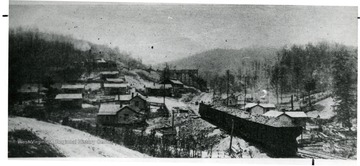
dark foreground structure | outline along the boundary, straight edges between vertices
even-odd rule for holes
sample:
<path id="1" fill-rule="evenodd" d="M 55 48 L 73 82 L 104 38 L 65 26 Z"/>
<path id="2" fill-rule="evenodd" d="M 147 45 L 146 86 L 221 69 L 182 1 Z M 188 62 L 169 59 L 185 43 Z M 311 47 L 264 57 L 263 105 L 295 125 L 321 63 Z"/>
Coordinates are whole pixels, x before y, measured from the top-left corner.
<path id="1" fill-rule="evenodd" d="M 271 118 L 257 115 L 255 116 L 251 115 L 244 111 L 237 109 L 232 109 L 224 107 L 215 107 L 211 105 L 208 105 L 201 103 L 199 108 L 199 112 L 202 118 L 226 130 L 231 130 L 232 126 L 234 127 L 233 133 L 244 138 L 248 141 L 258 144 L 264 148 L 269 152 L 276 157 L 291 157 L 296 156 L 297 150 L 297 143 L 296 138 L 300 135 L 302 131 L 302 127 L 298 126 L 294 124 L 290 121 L 285 122 L 278 118 Z"/>

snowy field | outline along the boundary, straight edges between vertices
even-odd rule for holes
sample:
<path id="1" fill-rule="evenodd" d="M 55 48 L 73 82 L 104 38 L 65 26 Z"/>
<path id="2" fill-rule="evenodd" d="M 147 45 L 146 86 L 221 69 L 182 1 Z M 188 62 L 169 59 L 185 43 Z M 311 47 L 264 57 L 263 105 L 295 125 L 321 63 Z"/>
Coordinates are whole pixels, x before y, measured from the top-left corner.
<path id="1" fill-rule="evenodd" d="M 8 122 L 8 130 L 10 131 L 14 130 L 25 129 L 33 131 L 36 135 L 50 144 L 54 145 L 59 151 L 67 157 L 113 157 L 136 158 L 149 157 L 149 156 L 113 143 L 109 141 L 93 136 L 85 132 L 80 131 L 67 126 L 63 126 L 58 124 L 54 124 L 40 121 L 34 119 L 19 117 L 9 117 Z"/>

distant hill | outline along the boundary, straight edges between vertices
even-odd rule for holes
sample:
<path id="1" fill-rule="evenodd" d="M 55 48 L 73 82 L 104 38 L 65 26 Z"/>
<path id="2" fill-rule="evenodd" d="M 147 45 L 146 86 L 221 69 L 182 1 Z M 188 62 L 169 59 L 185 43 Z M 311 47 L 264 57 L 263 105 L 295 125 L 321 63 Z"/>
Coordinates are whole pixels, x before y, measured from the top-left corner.
<path id="1" fill-rule="evenodd" d="M 199 53 L 186 58 L 174 61 L 168 62 L 168 64 L 171 68 L 180 69 L 199 69 L 200 76 L 205 77 L 211 77 L 217 74 L 222 75 L 229 69 L 233 73 L 237 73 L 239 68 L 253 61 L 260 61 L 264 63 L 271 63 L 275 61 L 276 53 L 279 49 L 278 48 L 262 47 L 252 47 L 250 48 L 245 48 L 237 50 L 235 49 L 214 49 Z M 161 67 L 166 64 L 162 64 Z"/>

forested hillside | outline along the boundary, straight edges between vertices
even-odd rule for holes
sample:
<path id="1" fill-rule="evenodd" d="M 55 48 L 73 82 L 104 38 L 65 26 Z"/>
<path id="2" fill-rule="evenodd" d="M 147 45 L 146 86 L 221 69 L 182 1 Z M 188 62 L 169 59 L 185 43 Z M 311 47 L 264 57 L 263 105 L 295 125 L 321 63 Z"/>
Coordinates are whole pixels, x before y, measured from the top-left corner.
<path id="1" fill-rule="evenodd" d="M 134 68 L 144 68 L 144 65 L 139 61 L 132 58 L 129 54 L 122 52 L 116 48 L 111 48 L 107 46 L 94 44 L 86 41 L 75 39 L 69 36 L 40 32 L 35 29 L 26 29 L 18 28 L 16 29 L 10 29 L 9 36 L 9 83 L 10 81 L 9 88 L 10 95 L 14 93 L 18 87 L 25 83 L 42 82 L 42 83 L 52 81 L 61 82 L 77 80 L 82 73 L 87 72 L 91 72 L 91 68 L 90 64 L 98 58 L 103 58 L 107 60 L 112 60 L 117 62 L 119 67 Z"/>

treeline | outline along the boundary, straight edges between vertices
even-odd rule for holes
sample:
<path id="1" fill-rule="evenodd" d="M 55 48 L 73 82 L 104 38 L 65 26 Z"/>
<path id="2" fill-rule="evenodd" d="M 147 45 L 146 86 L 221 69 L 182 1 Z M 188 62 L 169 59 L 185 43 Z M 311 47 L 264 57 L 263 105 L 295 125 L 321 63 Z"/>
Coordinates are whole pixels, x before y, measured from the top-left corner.
<path id="1" fill-rule="evenodd" d="M 35 82 L 48 84 L 50 82 L 64 82 L 76 80 L 85 72 L 91 72 L 92 69 L 91 64 L 98 58 L 103 58 L 106 60 L 111 60 L 116 61 L 119 67 L 132 68 L 146 68 L 141 62 L 141 60 L 133 59 L 129 54 L 121 52 L 118 48 L 113 49 L 104 45 L 98 45 L 84 41 L 75 39 L 69 36 L 41 32 L 36 29 L 29 29 L 18 28 L 14 29 L 10 29 L 9 36 L 9 89 L 10 95 L 14 95 L 16 91 L 22 84 Z"/>

